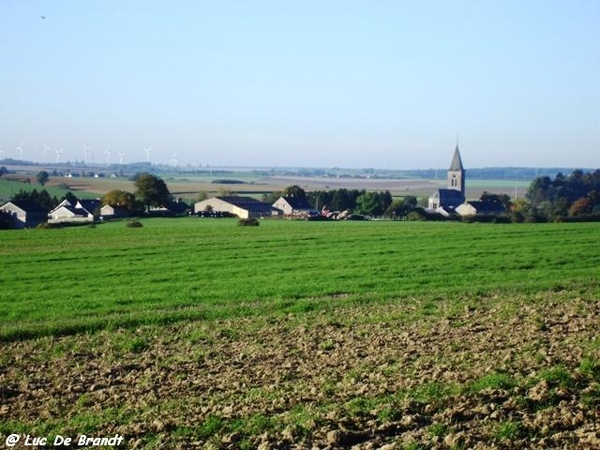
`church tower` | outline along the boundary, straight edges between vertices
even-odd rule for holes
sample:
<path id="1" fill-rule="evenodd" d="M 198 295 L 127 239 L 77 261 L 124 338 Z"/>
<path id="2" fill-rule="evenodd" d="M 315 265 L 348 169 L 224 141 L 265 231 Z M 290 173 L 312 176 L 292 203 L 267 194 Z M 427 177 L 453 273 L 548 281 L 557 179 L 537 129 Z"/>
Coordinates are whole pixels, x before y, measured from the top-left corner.
<path id="1" fill-rule="evenodd" d="M 456 190 L 460 192 L 464 199 L 465 195 L 465 171 L 462 162 L 458 145 L 457 143 L 451 164 L 447 175 L 448 189 Z"/>

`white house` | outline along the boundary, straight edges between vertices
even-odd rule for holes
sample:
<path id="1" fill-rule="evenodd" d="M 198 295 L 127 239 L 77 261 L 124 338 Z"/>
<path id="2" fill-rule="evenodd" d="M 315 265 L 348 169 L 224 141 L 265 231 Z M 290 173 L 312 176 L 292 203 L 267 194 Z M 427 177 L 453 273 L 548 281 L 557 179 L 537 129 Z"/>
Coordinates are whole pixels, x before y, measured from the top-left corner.
<path id="1" fill-rule="evenodd" d="M 462 216 L 487 215 L 497 215 L 506 213 L 505 207 L 501 204 L 496 202 L 488 201 L 471 201 L 462 204 L 456 208 L 456 212 Z"/>
<path id="2" fill-rule="evenodd" d="M 312 207 L 307 200 L 289 196 L 282 196 L 274 202 L 272 206 L 282 211 L 285 216 L 296 217 L 311 217 L 319 215 L 319 211 Z"/>
<path id="3" fill-rule="evenodd" d="M 48 223 L 71 223 L 92 222 L 94 221 L 94 217 L 93 213 L 82 207 L 73 206 L 68 200 L 63 200 L 58 206 L 48 213 Z"/>

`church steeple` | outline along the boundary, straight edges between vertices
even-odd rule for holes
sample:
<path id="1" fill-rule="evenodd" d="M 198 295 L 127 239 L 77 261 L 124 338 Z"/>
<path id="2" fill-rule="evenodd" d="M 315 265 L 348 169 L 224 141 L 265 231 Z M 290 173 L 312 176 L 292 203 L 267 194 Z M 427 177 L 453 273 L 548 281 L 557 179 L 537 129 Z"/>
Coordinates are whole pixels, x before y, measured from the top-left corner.
<path id="1" fill-rule="evenodd" d="M 459 149 L 458 143 L 457 142 L 452 161 L 449 171 L 462 171 L 464 170 L 463 166 Z"/>
<path id="2" fill-rule="evenodd" d="M 449 170 L 448 171 L 448 189 L 451 189 L 460 191 L 464 198 L 465 195 L 465 171 L 463 166 L 459 148 L 457 143 Z"/>

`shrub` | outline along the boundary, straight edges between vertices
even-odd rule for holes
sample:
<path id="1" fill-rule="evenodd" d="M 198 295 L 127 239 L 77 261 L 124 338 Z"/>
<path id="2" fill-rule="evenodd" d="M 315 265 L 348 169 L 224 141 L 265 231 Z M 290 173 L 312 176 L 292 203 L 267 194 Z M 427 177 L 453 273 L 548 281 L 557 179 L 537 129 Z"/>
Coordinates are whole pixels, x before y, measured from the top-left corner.
<path id="1" fill-rule="evenodd" d="M 143 225 L 140 221 L 136 220 L 132 221 L 129 221 L 126 223 L 126 227 L 132 228 L 136 228 L 143 227 Z"/>
<path id="2" fill-rule="evenodd" d="M 57 228 L 57 224 L 50 223 L 46 222 L 42 222 L 42 223 L 37 224 L 35 228 L 42 229 L 48 229 Z"/>
<path id="3" fill-rule="evenodd" d="M 245 219 L 239 219 L 238 224 L 240 226 L 259 226 L 259 220 L 255 218 L 247 218 Z"/>

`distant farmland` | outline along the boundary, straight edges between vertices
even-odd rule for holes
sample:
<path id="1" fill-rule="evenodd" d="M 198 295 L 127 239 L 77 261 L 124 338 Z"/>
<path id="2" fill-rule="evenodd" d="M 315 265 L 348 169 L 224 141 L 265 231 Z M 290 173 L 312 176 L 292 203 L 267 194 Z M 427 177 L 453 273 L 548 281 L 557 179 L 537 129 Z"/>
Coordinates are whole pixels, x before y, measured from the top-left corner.
<path id="1" fill-rule="evenodd" d="M 215 195 L 225 192 L 233 192 L 258 196 L 264 193 L 283 191 L 286 187 L 296 184 L 306 190 L 355 189 L 364 189 L 368 191 L 389 191 L 396 197 L 411 195 L 419 197 L 427 197 L 440 187 L 446 184 L 445 178 L 436 180 L 420 179 L 393 179 L 337 177 L 265 176 L 248 172 L 232 172 L 200 175 L 192 174 L 186 175 L 178 174 L 168 175 L 163 178 L 174 195 L 189 201 L 197 200 L 199 192 Z M 126 177 L 112 178 L 108 176 L 103 178 L 83 177 L 66 178 L 62 177 L 51 177 L 46 187 L 61 195 L 70 190 L 76 195 L 86 198 L 99 197 L 113 189 L 117 189 L 134 192 L 135 188 L 132 181 Z M 525 196 L 529 182 L 525 181 L 495 180 L 475 180 L 467 178 L 467 199 L 478 199 L 484 191 L 500 194 L 504 193 L 513 196 L 516 192 L 519 197 Z M 0 198 L 8 199 L 20 189 L 42 189 L 36 182 L 34 173 L 27 175 L 18 173 L 5 175 L 0 182 Z M 234 184 L 214 182 L 229 179 L 243 182 Z M 29 180 L 30 184 L 7 181 L 14 180 Z"/>
<path id="2" fill-rule="evenodd" d="M 379 222 L 326 223 L 264 220 L 259 227 L 238 227 L 233 220 L 189 219 L 144 219 L 142 228 L 126 228 L 123 221 L 94 227 L 0 232 L 2 262 L 0 301 L 2 352 L 0 359 L 3 405 L 0 435 L 23 433 L 50 436 L 57 434 L 124 434 L 127 448 L 233 448 L 345 447 L 440 448 L 482 445 L 503 448 L 590 448 L 599 442 L 600 346 L 596 333 L 600 314 L 600 245 L 598 224 L 490 224 Z"/>

